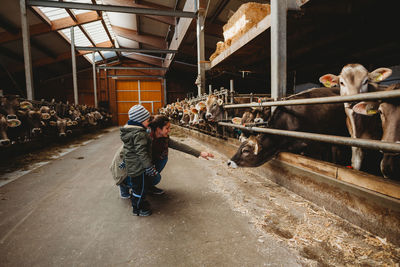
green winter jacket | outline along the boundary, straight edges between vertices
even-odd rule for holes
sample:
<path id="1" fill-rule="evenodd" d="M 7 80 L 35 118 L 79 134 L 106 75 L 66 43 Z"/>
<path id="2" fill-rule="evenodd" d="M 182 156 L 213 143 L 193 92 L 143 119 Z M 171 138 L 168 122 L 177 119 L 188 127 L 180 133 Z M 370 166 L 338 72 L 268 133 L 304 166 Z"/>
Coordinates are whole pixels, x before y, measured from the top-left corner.
<path id="1" fill-rule="evenodd" d="M 147 168 L 152 166 L 151 145 L 151 140 L 149 135 L 146 131 L 146 129 L 140 126 L 130 125 L 126 125 L 120 128 L 120 137 L 124 144 L 123 152 L 125 160 L 128 176 L 135 177 L 141 175 L 145 170 Z"/>

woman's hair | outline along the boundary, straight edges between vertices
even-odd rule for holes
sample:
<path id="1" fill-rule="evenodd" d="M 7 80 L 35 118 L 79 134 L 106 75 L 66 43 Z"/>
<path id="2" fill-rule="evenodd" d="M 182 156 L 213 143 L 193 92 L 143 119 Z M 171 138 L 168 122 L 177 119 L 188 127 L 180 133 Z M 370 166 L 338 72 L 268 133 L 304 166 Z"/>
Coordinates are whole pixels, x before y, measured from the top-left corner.
<path id="1" fill-rule="evenodd" d="M 149 128 L 150 127 L 152 131 L 154 131 L 158 128 L 162 129 L 166 124 L 170 121 L 169 118 L 163 115 L 157 115 L 152 118 L 149 124 Z"/>

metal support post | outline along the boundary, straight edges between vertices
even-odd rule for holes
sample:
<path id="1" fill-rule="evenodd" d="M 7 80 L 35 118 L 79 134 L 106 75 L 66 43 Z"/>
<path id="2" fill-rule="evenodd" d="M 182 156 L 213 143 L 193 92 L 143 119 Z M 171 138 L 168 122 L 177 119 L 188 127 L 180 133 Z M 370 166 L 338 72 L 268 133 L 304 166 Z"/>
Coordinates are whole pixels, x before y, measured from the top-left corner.
<path id="1" fill-rule="evenodd" d="M 278 100 L 285 96 L 286 96 L 286 76 L 287 78 L 286 68 L 287 42 L 286 44 L 287 6 L 287 0 L 271 0 L 271 95 L 274 100 Z"/>
<path id="2" fill-rule="evenodd" d="M 78 94 L 77 75 L 76 66 L 75 47 L 75 42 L 74 31 L 74 27 L 72 27 L 70 28 L 71 38 L 71 52 L 72 64 L 73 82 L 74 100 L 75 105 L 78 105 Z"/>
<path id="3" fill-rule="evenodd" d="M 212 85 L 210 83 L 209 88 L 209 95 L 213 94 L 212 93 Z"/>
<path id="4" fill-rule="evenodd" d="M 230 103 L 233 104 L 234 100 L 234 82 L 231 78 L 230 83 Z"/>
<path id="5" fill-rule="evenodd" d="M 205 5 L 204 0 L 198 0 L 198 6 L 197 27 L 196 26 L 197 34 L 197 53 L 198 71 L 198 75 L 196 80 L 196 84 L 198 88 L 198 94 L 199 96 L 205 93 L 205 53 L 204 30 L 204 23 L 205 19 L 204 17 L 205 9 Z"/>
<path id="6" fill-rule="evenodd" d="M 141 84 L 139 79 L 138 81 L 138 101 L 140 105 L 141 103 Z"/>
<path id="7" fill-rule="evenodd" d="M 26 7 L 26 1 L 24 0 L 20 0 L 21 22 L 21 27 L 23 43 L 24 63 L 25 67 L 25 71 L 27 98 L 29 100 L 33 100 L 34 98 L 33 80 L 32 65 L 31 53 L 30 44 L 30 36 Z"/>
<path id="8" fill-rule="evenodd" d="M 95 56 L 95 52 L 92 53 L 93 69 L 93 78 L 94 94 L 94 103 L 96 108 L 98 107 L 97 92 L 96 75 L 96 71 Z"/>
<path id="9" fill-rule="evenodd" d="M 164 91 L 164 105 L 166 105 L 168 103 L 167 98 L 167 86 L 166 79 L 163 79 Z"/>

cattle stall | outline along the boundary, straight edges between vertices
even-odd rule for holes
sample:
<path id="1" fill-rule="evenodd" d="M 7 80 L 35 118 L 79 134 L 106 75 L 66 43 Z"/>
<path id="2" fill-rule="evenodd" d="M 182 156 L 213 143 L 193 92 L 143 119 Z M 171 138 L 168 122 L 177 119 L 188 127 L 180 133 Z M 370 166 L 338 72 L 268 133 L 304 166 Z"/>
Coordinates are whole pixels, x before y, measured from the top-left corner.
<path id="1" fill-rule="evenodd" d="M 314 157 L 315 159 L 302 155 L 283 152 L 277 155 L 271 154 L 275 158 L 257 170 L 264 173 L 265 177 L 287 188 L 345 218 L 354 223 L 395 243 L 399 243 L 399 211 L 400 185 L 397 181 L 350 169 L 348 167 L 322 161 Z M 275 129 L 266 123 L 253 123 L 240 125 L 227 122 L 233 119 L 218 122 L 218 126 L 242 130 L 253 134 L 262 133 L 302 139 L 330 143 L 338 145 L 356 146 L 369 149 L 373 149 L 396 155 L 400 150 L 399 144 L 395 143 L 320 134 L 315 133 L 299 132 Z M 396 90 L 385 92 L 368 93 L 351 96 L 334 96 L 318 98 L 296 99 L 290 99 L 279 101 L 273 101 L 269 98 L 266 102 L 239 104 L 233 104 L 234 91 L 224 89 L 213 93 L 221 100 L 230 100 L 224 103 L 225 119 L 227 119 L 227 110 L 238 108 L 298 105 L 306 106 L 328 103 L 340 103 L 351 101 L 395 99 L 400 96 L 400 91 Z M 245 141 L 241 143 L 231 134 L 235 132 L 227 130 L 217 131 L 209 131 L 204 125 L 198 124 L 184 125 L 179 119 L 176 123 L 188 131 L 190 135 L 210 145 L 228 157 L 232 157 L 234 148 L 241 150 Z M 192 104 L 208 98 L 207 94 L 200 97 L 186 99 Z M 281 151 L 292 151 L 284 148 Z M 244 167 L 252 167 L 252 165 L 244 165 Z M 235 164 L 231 161 L 227 164 Z"/>

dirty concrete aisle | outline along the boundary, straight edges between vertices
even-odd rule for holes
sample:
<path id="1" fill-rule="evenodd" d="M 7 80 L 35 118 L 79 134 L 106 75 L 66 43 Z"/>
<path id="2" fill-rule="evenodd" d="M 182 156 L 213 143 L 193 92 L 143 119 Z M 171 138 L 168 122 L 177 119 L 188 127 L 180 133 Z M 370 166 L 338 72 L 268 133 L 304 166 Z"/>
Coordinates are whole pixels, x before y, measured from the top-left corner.
<path id="1" fill-rule="evenodd" d="M 166 195 L 149 198 L 152 204 L 153 215 L 145 218 L 133 216 L 129 201 L 119 198 L 117 187 L 113 183 L 108 167 L 115 151 L 120 143 L 118 130 L 115 128 L 100 138 L 75 150 L 68 154 L 43 166 L 0 188 L 1 199 L 0 204 L 1 217 L 0 228 L 0 261 L 2 266 L 184 266 L 294 266 L 300 264 L 297 257 L 273 239 L 263 243 L 259 242 L 257 233 L 249 222 L 249 218 L 231 210 L 228 203 L 211 188 L 209 170 L 205 161 L 170 149 L 170 157 L 166 169 L 162 172 L 163 179 L 160 185 L 166 191 Z"/>

